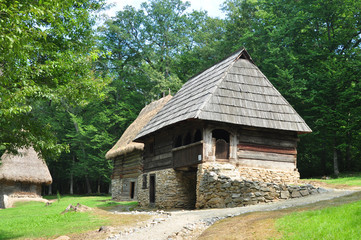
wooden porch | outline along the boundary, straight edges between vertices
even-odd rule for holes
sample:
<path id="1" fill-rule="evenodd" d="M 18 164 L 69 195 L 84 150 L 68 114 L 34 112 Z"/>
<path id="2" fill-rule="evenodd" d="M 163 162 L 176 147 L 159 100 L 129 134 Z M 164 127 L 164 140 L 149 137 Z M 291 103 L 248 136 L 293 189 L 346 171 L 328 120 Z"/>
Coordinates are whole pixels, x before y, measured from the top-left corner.
<path id="1" fill-rule="evenodd" d="M 195 166 L 203 161 L 203 153 L 202 155 L 203 150 L 203 141 L 199 141 L 194 143 L 193 143 L 183 146 L 175 148 L 172 149 L 173 159 L 173 168 L 176 169 L 187 167 Z"/>

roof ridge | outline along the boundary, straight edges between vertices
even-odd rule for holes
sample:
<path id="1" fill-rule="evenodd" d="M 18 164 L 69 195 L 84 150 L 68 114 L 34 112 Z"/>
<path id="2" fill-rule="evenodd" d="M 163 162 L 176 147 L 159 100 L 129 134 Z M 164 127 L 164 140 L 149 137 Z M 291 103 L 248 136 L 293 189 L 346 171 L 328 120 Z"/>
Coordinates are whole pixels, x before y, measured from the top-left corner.
<path id="1" fill-rule="evenodd" d="M 222 77 L 217 82 L 213 88 L 213 89 L 209 95 L 202 104 L 197 111 L 195 115 L 195 118 L 198 118 L 201 113 L 203 110 L 203 109 L 214 94 L 219 87 L 220 85 L 226 77 L 229 71 L 233 66 L 236 61 L 241 57 L 246 50 L 243 48 L 235 58 L 230 64 L 225 71 Z M 234 55 L 234 54 L 223 60 L 224 61 Z"/>

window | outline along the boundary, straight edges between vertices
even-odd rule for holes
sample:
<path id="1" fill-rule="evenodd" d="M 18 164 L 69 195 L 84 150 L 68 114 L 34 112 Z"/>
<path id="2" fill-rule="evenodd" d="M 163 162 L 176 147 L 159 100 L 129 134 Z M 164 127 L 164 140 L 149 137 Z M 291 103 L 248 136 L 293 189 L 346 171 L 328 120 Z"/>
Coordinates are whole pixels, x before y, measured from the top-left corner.
<path id="1" fill-rule="evenodd" d="M 184 140 L 184 145 L 187 145 L 191 143 L 191 134 L 188 132 Z"/>
<path id="2" fill-rule="evenodd" d="M 19 182 L 18 185 L 19 190 L 22 192 L 30 192 L 30 184 L 26 183 Z"/>
<path id="3" fill-rule="evenodd" d="M 178 138 L 176 138 L 174 146 L 175 148 L 178 147 L 182 146 L 182 136 L 180 135 L 178 136 L 176 137 Z"/>
<path id="4" fill-rule="evenodd" d="M 154 154 L 154 141 L 151 141 L 147 144 L 146 142 L 146 152 L 148 156 L 153 156 Z"/>
<path id="5" fill-rule="evenodd" d="M 198 129 L 197 129 L 194 136 L 194 142 L 198 142 L 202 140 L 202 132 Z"/>
<path id="6" fill-rule="evenodd" d="M 142 179 L 142 189 L 146 189 L 147 187 L 147 174 L 143 174 Z"/>

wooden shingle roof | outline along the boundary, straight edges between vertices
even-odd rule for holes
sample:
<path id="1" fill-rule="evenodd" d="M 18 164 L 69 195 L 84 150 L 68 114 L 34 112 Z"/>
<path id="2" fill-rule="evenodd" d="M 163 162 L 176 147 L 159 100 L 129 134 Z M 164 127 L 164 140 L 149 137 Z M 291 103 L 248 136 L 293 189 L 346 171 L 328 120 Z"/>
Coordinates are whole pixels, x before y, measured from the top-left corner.
<path id="1" fill-rule="evenodd" d="M 137 139 L 170 125 L 188 119 L 195 119 L 208 120 L 248 126 L 292 131 L 296 131 L 300 133 L 306 133 L 312 131 L 304 121 L 287 101 L 283 97 L 253 62 L 248 53 L 244 49 L 233 54 L 229 57 L 188 80 L 177 93 L 163 108 L 142 130 L 135 139 Z"/>

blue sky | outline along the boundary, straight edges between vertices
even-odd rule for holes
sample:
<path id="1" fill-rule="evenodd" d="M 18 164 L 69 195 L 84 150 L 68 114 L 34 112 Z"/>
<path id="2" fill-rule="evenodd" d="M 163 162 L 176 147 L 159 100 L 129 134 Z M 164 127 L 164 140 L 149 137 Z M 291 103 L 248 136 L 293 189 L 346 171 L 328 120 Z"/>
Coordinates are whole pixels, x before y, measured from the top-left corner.
<path id="1" fill-rule="evenodd" d="M 225 16 L 220 9 L 220 5 L 225 1 L 223 0 L 188 0 L 191 4 L 191 9 L 199 10 L 203 10 L 207 11 L 209 16 L 214 17 L 224 18 Z M 131 5 L 135 7 L 135 8 L 139 8 L 140 4 L 147 0 L 107 0 L 108 3 L 113 3 L 116 5 L 109 10 L 105 13 L 110 17 L 115 16 L 116 11 L 122 10 L 124 6 L 129 5 Z"/>

